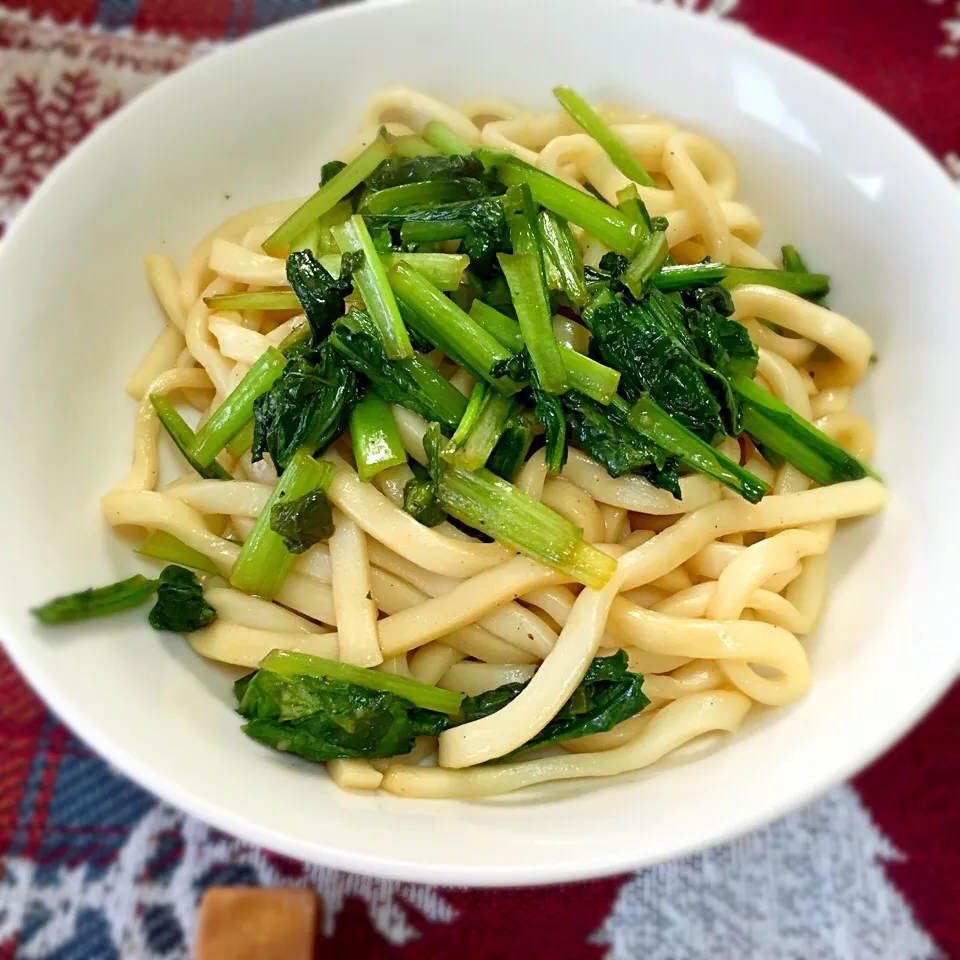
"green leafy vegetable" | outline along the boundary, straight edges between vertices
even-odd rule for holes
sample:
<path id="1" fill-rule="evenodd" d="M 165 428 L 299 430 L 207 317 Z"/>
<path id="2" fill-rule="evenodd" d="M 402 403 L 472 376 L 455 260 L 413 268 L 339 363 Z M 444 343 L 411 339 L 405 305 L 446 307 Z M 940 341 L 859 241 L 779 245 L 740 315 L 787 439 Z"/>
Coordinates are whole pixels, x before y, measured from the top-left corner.
<path id="1" fill-rule="evenodd" d="M 204 298 L 204 302 L 212 311 L 251 310 L 299 310 L 301 306 L 296 294 L 292 291 L 278 290 L 265 290 L 232 294 L 225 294 Z"/>
<path id="2" fill-rule="evenodd" d="M 330 462 L 314 460 L 308 448 L 300 448 L 292 458 L 257 519 L 253 529 L 245 541 L 231 572 L 230 581 L 233 586 L 248 593 L 271 599 L 282 584 L 293 558 L 281 535 L 271 528 L 274 505 L 290 500 L 294 501 L 317 489 L 325 490 L 335 470 Z"/>
<path id="3" fill-rule="evenodd" d="M 470 154 L 468 149 L 465 154 L 448 156 L 435 154 L 404 159 L 387 159 L 367 180 L 368 186 L 375 191 L 381 191 L 406 185 L 440 181 L 457 181 L 467 179 L 481 181 L 486 173 L 480 160 Z"/>
<path id="4" fill-rule="evenodd" d="M 86 619 L 119 612 L 141 605 L 153 596 L 157 589 L 158 582 L 139 574 L 105 587 L 91 588 L 72 594 L 60 596 L 30 611 L 41 622 L 49 624 Z"/>
<path id="5" fill-rule="evenodd" d="M 193 632 L 202 629 L 216 618 L 216 611 L 205 599 L 202 588 L 194 573 L 180 566 L 170 565 L 161 572 L 157 585 L 157 600 L 149 615 L 149 623 L 154 629 L 183 633 Z"/>
<path id="6" fill-rule="evenodd" d="M 584 306 L 588 298 L 588 293 L 585 282 L 584 267 L 579 248 L 573 236 L 567 221 L 550 211 L 544 210 L 539 215 L 540 233 L 546 254 L 554 265 L 559 275 L 561 287 L 571 305 L 579 309 Z"/>
<path id="7" fill-rule="evenodd" d="M 388 188 L 369 195 L 360 209 L 363 215 L 402 214 L 406 210 L 425 205 L 442 204 L 479 198 L 487 194 L 484 184 L 475 179 L 463 178 L 409 183 Z"/>
<path id="8" fill-rule="evenodd" d="M 342 168 L 330 179 L 321 185 L 317 192 L 296 210 L 263 244 L 263 249 L 268 255 L 282 257 L 289 253 L 293 242 L 321 217 L 347 196 L 360 184 L 367 179 L 380 164 L 390 156 L 390 147 L 382 137 L 378 137 L 353 160 Z"/>
<path id="9" fill-rule="evenodd" d="M 471 150 L 470 146 L 448 127 L 440 121 L 432 120 L 425 125 L 423 132 L 423 139 L 442 153 L 448 155 L 464 155 L 469 154 Z"/>
<path id="10" fill-rule="evenodd" d="M 193 455 L 193 447 L 196 441 L 195 434 L 170 401 L 159 395 L 151 395 L 150 399 L 159 420 L 187 462 L 201 477 L 208 479 L 231 480 L 231 475 L 215 460 L 208 465 L 201 464 Z"/>
<path id="11" fill-rule="evenodd" d="M 317 761 L 345 758 L 373 758 L 395 756 L 409 752 L 417 736 L 436 736 L 449 728 L 493 714 L 515 699 L 525 684 L 512 684 L 469 698 L 394 675 L 276 650 L 264 659 L 259 670 L 235 683 L 238 711 L 247 721 L 243 729 L 248 736 L 277 749 Z M 642 691 L 643 675 L 629 673 L 627 653 L 621 651 L 610 657 L 594 659 L 578 687 L 548 726 L 512 755 L 534 748 L 606 731 L 643 710 L 650 702 Z"/>
<path id="12" fill-rule="evenodd" d="M 161 530 L 154 530 L 135 551 L 140 555 L 195 569 L 215 576 L 218 572 L 216 567 L 208 557 L 184 543 L 171 534 Z"/>
<path id="13" fill-rule="evenodd" d="M 386 355 L 368 315 L 363 311 L 355 309 L 335 324 L 330 341 L 334 347 L 355 370 L 365 376 L 376 385 L 378 393 L 387 401 L 398 404 L 414 411 L 427 419 L 441 424 L 448 433 L 452 433 L 460 422 L 466 407 L 466 401 L 462 394 L 416 354 L 409 360 L 391 361 Z"/>
<path id="14" fill-rule="evenodd" d="M 333 534 L 334 528 L 331 506 L 324 490 L 317 488 L 296 499 L 285 499 L 274 503 L 270 512 L 270 529 L 281 537 L 286 548 L 291 554 L 300 555 L 317 543 L 327 540 Z"/>
<path id="15" fill-rule="evenodd" d="M 348 254 L 344 257 L 338 276 L 334 277 L 308 250 L 289 254 L 286 263 L 286 275 L 309 323 L 315 343 L 319 345 L 328 335 L 334 321 L 345 313 L 345 300 L 352 291 L 351 273 L 363 263 L 363 254 Z"/>
<path id="16" fill-rule="evenodd" d="M 654 278 L 653 283 L 660 290 L 667 292 L 682 290 L 688 287 L 720 282 L 729 287 L 745 284 L 759 284 L 782 289 L 808 299 L 818 299 L 829 293 L 829 277 L 823 274 L 795 273 L 772 269 L 734 267 L 718 263 L 706 262 L 693 265 L 678 265 L 664 266 Z"/>
<path id="17" fill-rule="evenodd" d="M 527 411 L 517 410 L 510 417 L 505 425 L 499 441 L 488 459 L 486 466 L 491 472 L 504 479 L 512 482 L 525 461 L 534 439 L 534 419 Z"/>
<path id="18" fill-rule="evenodd" d="M 287 362 L 283 354 L 270 346 L 254 363 L 238 385 L 202 427 L 197 431 L 192 452 L 195 459 L 200 465 L 209 465 L 232 438 L 241 431 L 253 415 L 255 400 L 269 390 L 280 377 Z"/>
<path id="19" fill-rule="evenodd" d="M 443 522 L 447 516 L 439 500 L 438 487 L 444 471 L 443 446 L 438 432 L 435 427 L 427 430 L 422 442 L 427 458 L 427 466 L 423 467 L 413 459 L 409 462 L 414 475 L 406 484 L 404 490 L 404 510 L 423 525 L 431 527 Z"/>
<path id="20" fill-rule="evenodd" d="M 333 233 L 343 253 L 362 252 L 364 256 L 363 263 L 354 273 L 354 280 L 364 301 L 368 313 L 375 325 L 387 356 L 393 360 L 409 359 L 414 353 L 383 264 L 374 245 L 364 219 L 356 214 L 342 227 L 334 228 Z"/>
<path id="21" fill-rule="evenodd" d="M 443 453 L 444 458 L 453 465 L 468 471 L 484 466 L 497 445 L 507 423 L 517 406 L 514 400 L 498 394 L 482 381 L 475 386 L 463 418 L 461 422 Z"/>
<path id="22" fill-rule="evenodd" d="M 873 475 L 872 471 L 825 434 L 752 380 L 739 376 L 732 379 L 732 386 L 743 402 L 743 428 L 765 451 L 769 450 L 791 463 L 807 476 L 823 486 Z"/>
<path id="23" fill-rule="evenodd" d="M 331 345 L 325 343 L 319 350 L 306 357 L 298 357 L 288 362 L 281 376 L 267 392 L 257 399 L 254 405 L 254 431 L 252 445 L 253 460 L 258 462 L 268 450 L 277 470 L 282 472 L 298 449 L 305 447 L 313 453 L 322 452 L 345 431 L 353 408 L 359 397 L 356 374 Z"/>

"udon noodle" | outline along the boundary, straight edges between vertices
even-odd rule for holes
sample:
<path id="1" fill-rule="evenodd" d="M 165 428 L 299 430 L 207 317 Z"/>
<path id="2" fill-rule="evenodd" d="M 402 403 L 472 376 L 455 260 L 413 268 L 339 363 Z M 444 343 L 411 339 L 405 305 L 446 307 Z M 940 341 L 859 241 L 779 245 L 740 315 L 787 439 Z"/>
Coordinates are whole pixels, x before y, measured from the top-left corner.
<path id="1" fill-rule="evenodd" d="M 398 465 L 369 482 L 359 480 L 348 443 L 337 442 L 323 456 L 336 467 L 327 495 L 334 509 L 335 534 L 298 557 L 272 602 L 244 594 L 226 583 L 233 564 L 278 479 L 269 459 L 219 457 L 232 480 L 201 479 L 191 470 L 174 479 L 160 477 L 161 426 L 149 397 L 160 393 L 198 409 L 201 422 L 217 409 L 263 352 L 306 323 L 300 311 L 211 311 L 204 299 L 234 292 L 287 288 L 284 261 L 263 253 L 262 242 L 301 202 L 275 202 L 238 214 L 201 240 L 180 269 L 162 254 L 147 258 L 147 273 L 167 321 L 126 387 L 138 402 L 131 471 L 102 499 L 103 514 L 113 526 L 167 532 L 208 558 L 221 576 L 207 576 L 204 591 L 219 618 L 187 639 L 201 657 L 252 669 L 274 648 L 317 654 L 473 695 L 507 683 L 525 682 L 522 692 L 498 712 L 419 741 L 413 754 L 388 759 L 331 761 L 328 773 L 343 787 L 418 797 L 485 797 L 552 780 L 608 776 L 647 767 L 702 734 L 737 731 L 754 704 L 779 708 L 802 698 L 812 679 L 803 640 L 817 625 L 828 596 L 827 554 L 840 521 L 879 512 L 887 500 L 884 487 L 870 476 L 819 488 L 789 463 L 775 469 L 748 443 L 743 452 L 746 467 L 773 487 L 754 505 L 701 474 L 681 478 L 682 500 L 635 474 L 614 478 L 592 458 L 573 448 L 560 475 L 549 475 L 542 449 L 530 456 L 515 480 L 520 488 L 581 528 L 586 539 L 617 560 L 613 577 L 597 590 L 497 542 L 480 542 L 449 523 L 425 527 L 403 511 L 403 490 L 411 468 Z M 873 352 L 870 337 L 848 318 L 783 290 L 752 284 L 733 287 L 734 318 L 745 324 L 760 351 L 757 382 L 860 459 L 870 457 L 874 443 L 870 423 L 848 408 L 852 388 L 864 377 Z M 664 120 L 616 106 L 599 111 L 658 183 L 637 190 L 652 217 L 666 217 L 670 253 L 680 264 L 710 259 L 744 267 L 779 267 L 758 250 L 762 221 L 737 195 L 737 168 L 720 144 Z M 613 205 L 628 181 L 597 143 L 560 110 L 539 114 L 501 97 L 478 97 L 455 108 L 414 90 L 391 88 L 369 101 L 359 133 L 339 155 L 348 162 L 384 128 L 394 137 L 420 133 L 426 121 L 439 120 L 465 142 L 506 150 L 571 185 L 590 188 Z M 592 658 L 622 649 L 643 674 L 650 707 L 609 732 L 568 741 L 548 755 L 497 763 L 545 727 L 579 684 Z M 423 463 L 425 421 L 414 412 L 393 408 L 408 456 Z M 608 247 L 574 227 L 586 263 L 596 265 Z M 587 331 L 572 321 L 557 335 L 585 353 Z M 446 361 L 440 371 L 468 393 L 471 379 Z"/>

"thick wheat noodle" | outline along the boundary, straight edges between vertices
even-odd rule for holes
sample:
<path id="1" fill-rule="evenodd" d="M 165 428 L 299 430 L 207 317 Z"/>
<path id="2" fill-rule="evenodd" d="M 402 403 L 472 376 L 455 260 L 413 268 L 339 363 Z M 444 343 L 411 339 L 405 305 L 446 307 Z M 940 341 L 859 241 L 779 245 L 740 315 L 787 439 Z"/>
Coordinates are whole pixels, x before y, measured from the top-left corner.
<path id="1" fill-rule="evenodd" d="M 846 386 L 859 381 L 865 373 L 873 351 L 872 341 L 868 334 L 845 317 L 786 291 L 753 284 L 734 287 L 733 298 L 735 307 L 734 318 L 739 320 L 761 318 L 789 330 L 826 348 L 836 356 L 837 361 L 816 367 L 818 371 L 817 381 L 820 386 Z"/>
<path id="2" fill-rule="evenodd" d="M 158 335 L 125 386 L 125 392 L 139 402 L 147 393 L 152 382 L 165 371 L 177 367 L 177 362 L 185 347 L 185 340 L 181 332 L 168 322 Z"/>
<path id="3" fill-rule="evenodd" d="M 187 635 L 187 639 L 194 651 L 208 659 L 255 669 L 263 658 L 274 649 L 282 649 L 335 659 L 339 656 L 336 635 L 332 634 L 315 634 L 261 630 L 218 619 L 206 627 Z"/>
<path id="4" fill-rule="evenodd" d="M 343 790 L 355 790 L 374 791 L 378 789 L 382 783 L 383 775 L 370 761 L 353 758 L 343 758 L 326 761 L 325 767 L 332 780 Z"/>
<path id="5" fill-rule="evenodd" d="M 437 685 L 441 679 L 453 665 L 463 659 L 463 655 L 458 651 L 446 645 L 434 642 L 421 647 L 409 660 L 409 668 L 414 678 L 423 683 Z"/>
<path id="6" fill-rule="evenodd" d="M 241 213 L 222 224 L 205 237 L 194 249 L 180 275 L 180 306 L 184 315 L 188 314 L 200 297 L 212 274 L 209 265 L 210 252 L 215 239 L 222 238 L 235 241 L 240 239 L 252 225 L 273 219 L 285 219 L 303 203 L 302 198 L 275 202 L 256 207 Z"/>
<path id="7" fill-rule="evenodd" d="M 832 387 L 823 390 L 815 394 L 811 399 L 811 405 L 814 418 L 820 418 L 829 414 L 839 413 L 845 410 L 849 404 L 851 396 L 851 387 Z"/>
<path id="8" fill-rule="evenodd" d="M 864 418 L 850 409 L 822 415 L 815 422 L 816 426 L 854 456 L 865 461 L 872 457 L 875 440 L 872 425 Z"/>
<path id="9" fill-rule="evenodd" d="M 222 619 L 256 629 L 280 632 L 303 633 L 322 633 L 326 631 L 312 622 L 278 605 L 231 588 L 209 586 L 204 589 L 205 598 L 214 608 Z"/>
<path id="10" fill-rule="evenodd" d="M 442 688 L 462 693 L 468 696 L 477 696 L 488 691 L 507 684 L 520 684 L 528 682 L 536 671 L 536 666 L 524 664 L 494 664 L 478 663 L 463 660 L 451 665 L 436 682 Z"/>
<path id="11" fill-rule="evenodd" d="M 512 601 L 504 604 L 487 616 L 478 620 L 477 624 L 509 643 L 517 644 L 543 658 L 554 645 L 557 635 L 543 620 L 518 603 Z M 406 580 L 430 597 L 442 596 L 463 581 L 428 572 L 375 541 L 371 541 L 369 548 L 372 563 Z"/>
<path id="12" fill-rule="evenodd" d="M 719 219 L 716 229 L 720 235 L 725 229 L 728 239 L 728 246 L 732 246 L 732 240 L 735 234 L 749 241 L 760 238 L 761 225 L 753 210 L 744 204 L 734 201 L 724 201 L 714 204 L 706 204 Z M 699 234 L 699 227 L 695 218 L 688 209 L 678 208 L 666 214 L 669 224 L 666 233 L 667 241 L 671 248 L 690 240 Z"/>
<path id="13" fill-rule="evenodd" d="M 442 642 L 468 655 L 487 662 L 504 663 L 517 662 L 530 663 L 539 661 L 543 657 L 507 642 L 492 634 L 478 623 L 471 623 L 450 630 L 442 635 Z M 372 571 L 372 593 L 379 609 L 390 616 L 418 607 L 429 601 L 427 595 L 406 582 L 375 567 Z"/>
<path id="14" fill-rule="evenodd" d="M 382 90 L 369 100 L 363 114 L 363 124 L 375 127 L 391 119 L 390 115 L 399 112 L 405 113 L 408 120 L 421 117 L 423 121 L 437 120 L 449 127 L 459 137 L 471 145 L 480 143 L 480 131 L 462 112 L 434 98 L 413 89 L 402 87 L 390 87 Z M 415 127 L 424 125 L 418 122 Z"/>
<path id="15" fill-rule="evenodd" d="M 333 514 L 335 529 L 329 540 L 329 549 L 333 597 L 337 620 L 340 657 L 344 662 L 363 667 L 372 667 L 382 662 L 383 657 L 379 644 L 377 624 L 377 608 L 372 599 L 372 577 L 365 534 L 347 517 L 335 510 Z"/>
<path id="16" fill-rule="evenodd" d="M 134 425 L 133 452 L 133 463 L 126 477 L 116 485 L 115 490 L 151 490 L 156 486 L 158 474 L 158 450 L 157 446 L 160 430 L 160 423 L 149 397 L 153 395 L 163 396 L 177 390 L 190 388 L 197 389 L 213 388 L 209 378 L 204 370 L 175 368 L 161 373 L 147 388 L 139 405 Z"/>
<path id="17" fill-rule="evenodd" d="M 696 659 L 678 668 L 670 675 L 646 675 L 643 686 L 644 693 L 653 700 L 674 700 L 692 693 L 701 693 L 716 689 L 723 684 L 724 675 L 715 661 L 707 659 Z"/>
<path id="18" fill-rule="evenodd" d="M 752 705 L 750 699 L 739 692 L 713 691 L 708 693 L 693 694 L 671 702 L 659 710 L 632 740 L 620 747 L 605 751 L 494 765 L 465 771 L 394 765 L 387 770 L 382 786 L 386 791 L 403 796 L 432 797 L 479 797 L 505 793 L 538 783 L 571 778 L 610 776 L 646 767 L 699 735 L 715 731 L 736 731 Z"/>
<path id="19" fill-rule="evenodd" d="M 220 276 L 236 282 L 267 287 L 283 287 L 288 286 L 285 260 L 268 256 L 222 238 L 216 238 L 212 242 L 209 260 L 210 268 Z"/>
<path id="20" fill-rule="evenodd" d="M 523 465 L 515 479 L 516 486 L 529 496 L 536 500 L 541 500 L 545 483 L 548 475 L 544 448 L 535 452 Z M 571 450 L 571 455 L 575 452 Z"/>
<path id="21" fill-rule="evenodd" d="M 582 529 L 584 538 L 589 543 L 596 543 L 605 541 L 605 529 L 602 515 L 594 500 L 579 487 L 562 477 L 550 477 L 545 483 L 541 498 L 544 504 Z"/>
<path id="22" fill-rule="evenodd" d="M 680 484 L 682 499 L 678 501 L 672 494 L 656 487 L 643 477 L 632 475 L 614 478 L 609 475 L 604 467 L 587 455 L 576 449 L 571 449 L 561 476 L 585 491 L 593 500 L 640 513 L 662 516 L 668 516 L 696 511 L 705 505 L 719 500 L 721 488 L 718 483 L 702 475 L 692 475 L 681 479 Z"/>
<path id="23" fill-rule="evenodd" d="M 767 380 L 775 396 L 806 420 L 812 420 L 812 410 L 809 396 L 800 373 L 791 363 L 773 351 L 761 348 L 759 352 L 758 372 Z"/>

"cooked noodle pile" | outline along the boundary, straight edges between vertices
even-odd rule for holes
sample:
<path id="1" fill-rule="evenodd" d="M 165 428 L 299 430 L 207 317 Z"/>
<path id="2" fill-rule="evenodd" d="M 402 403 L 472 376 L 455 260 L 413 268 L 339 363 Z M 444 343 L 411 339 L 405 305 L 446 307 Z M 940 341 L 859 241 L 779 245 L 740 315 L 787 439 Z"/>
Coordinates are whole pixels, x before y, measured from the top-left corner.
<path id="1" fill-rule="evenodd" d="M 648 766 L 703 733 L 737 730 L 754 704 L 782 707 L 805 695 L 811 673 L 802 640 L 816 626 L 828 597 L 827 553 L 839 521 L 875 513 L 885 505 L 885 488 L 871 476 L 819 487 L 794 466 L 727 437 L 718 448 L 771 487 L 755 505 L 701 473 L 681 473 L 682 500 L 636 473 L 617 477 L 573 445 L 561 473 L 550 474 L 542 446 L 527 458 L 513 481 L 522 490 L 583 530 L 583 538 L 617 560 L 607 583 L 592 588 L 497 541 L 482 542 L 448 520 L 430 528 L 402 509 L 410 465 L 395 465 L 366 483 L 359 478 L 349 438 L 340 438 L 321 455 L 336 467 L 327 491 L 336 532 L 297 556 L 271 601 L 230 587 L 230 571 L 279 478 L 269 458 L 219 456 L 231 479 L 202 479 L 191 469 L 174 479 L 159 476 L 162 428 L 150 398 L 160 395 L 198 411 L 201 424 L 219 408 L 265 351 L 278 347 L 307 323 L 301 310 L 210 309 L 209 298 L 247 291 L 289 289 L 283 258 L 265 254 L 261 245 L 303 201 L 293 200 L 258 207 L 234 217 L 200 242 L 180 270 L 164 255 L 149 256 L 146 269 L 168 322 L 127 386 L 139 403 L 132 470 L 101 501 L 111 525 L 166 532 L 210 560 L 219 575 L 207 575 L 203 589 L 218 618 L 187 638 L 197 653 L 212 660 L 253 669 L 273 649 L 305 652 L 475 695 L 509 682 L 526 684 L 501 710 L 418 740 L 413 753 L 400 758 L 332 760 L 327 768 L 340 785 L 421 797 L 486 796 L 549 780 L 607 776 Z M 759 349 L 756 382 L 859 459 L 870 459 L 874 440 L 870 424 L 848 408 L 852 389 L 865 374 L 873 352 L 870 337 L 846 317 L 772 285 L 733 285 L 734 313 Z M 665 217 L 670 254 L 678 265 L 710 260 L 742 267 L 780 269 L 757 249 L 762 227 L 756 212 L 738 200 L 734 162 L 719 144 L 663 120 L 617 107 L 599 111 L 658 184 L 637 189 L 651 217 Z M 580 189 L 588 186 L 613 206 L 630 182 L 601 147 L 562 110 L 538 114 L 499 97 L 476 98 L 457 109 L 410 89 L 380 92 L 366 108 L 361 132 L 340 155 L 349 162 L 385 128 L 388 139 L 420 133 L 426 121 L 438 120 L 464 142 L 506 151 Z M 551 752 L 497 762 L 541 732 L 571 696 L 594 658 L 626 650 L 631 671 L 643 673 L 648 708 L 606 732 L 567 741 Z M 425 418 L 394 404 L 395 421 L 410 459 L 424 464 Z M 569 318 L 556 324 L 558 340 L 586 354 L 588 334 Z M 439 373 L 469 395 L 474 378 L 447 359 L 433 355 Z M 585 264 L 596 266 L 609 247 L 573 226 Z"/>

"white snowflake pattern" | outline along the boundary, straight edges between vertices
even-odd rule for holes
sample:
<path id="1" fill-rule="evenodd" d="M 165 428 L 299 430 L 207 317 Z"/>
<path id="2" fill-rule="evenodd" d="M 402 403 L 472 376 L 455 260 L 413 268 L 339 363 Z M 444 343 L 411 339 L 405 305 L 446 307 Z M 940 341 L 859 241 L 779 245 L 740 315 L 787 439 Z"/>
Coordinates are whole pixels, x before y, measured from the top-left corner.
<path id="1" fill-rule="evenodd" d="M 939 47 L 938 52 L 942 57 L 953 59 L 960 56 L 960 0 L 949 0 L 953 5 L 951 14 L 941 19 L 941 27 L 946 35 L 946 42 Z M 928 0 L 934 5 L 946 7 L 948 0 Z"/>
<path id="2" fill-rule="evenodd" d="M 948 172 L 957 182 L 960 187 L 960 153 L 955 152 L 951 152 L 946 155 L 944 162 Z"/>
<path id="3" fill-rule="evenodd" d="M 662 5 L 673 6 L 680 9 L 721 17 L 726 17 L 733 13 L 739 4 L 739 0 L 646 0 L 650 2 Z"/>
<path id="4" fill-rule="evenodd" d="M 292 870 L 284 869 L 284 860 L 218 832 L 163 805 L 157 805 L 138 823 L 111 865 L 99 875 L 92 875 L 86 865 L 60 867 L 38 884 L 38 867 L 26 858 L 11 857 L 4 860 L 0 890 L 0 944 L 7 941 L 23 930 L 28 917 L 44 916 L 41 927 L 17 953 L 19 960 L 42 960 L 67 945 L 77 933 L 81 916 L 91 911 L 105 919 L 112 942 L 124 956 L 147 960 L 188 960 L 187 945 L 193 942 L 199 878 L 224 870 L 245 870 L 245 884 L 314 888 L 323 902 L 324 935 L 333 936 L 337 919 L 347 900 L 357 899 L 365 904 L 372 924 L 387 943 L 400 947 L 420 936 L 411 921 L 411 912 L 432 923 L 452 923 L 457 913 L 438 890 L 413 884 L 364 877 L 318 866 L 290 862 Z M 150 944 L 150 933 L 144 920 L 151 907 L 164 907 L 178 930 L 181 949 L 156 951 Z M 159 877 L 151 876 L 151 863 L 162 843 L 177 848 L 173 866 Z"/>

